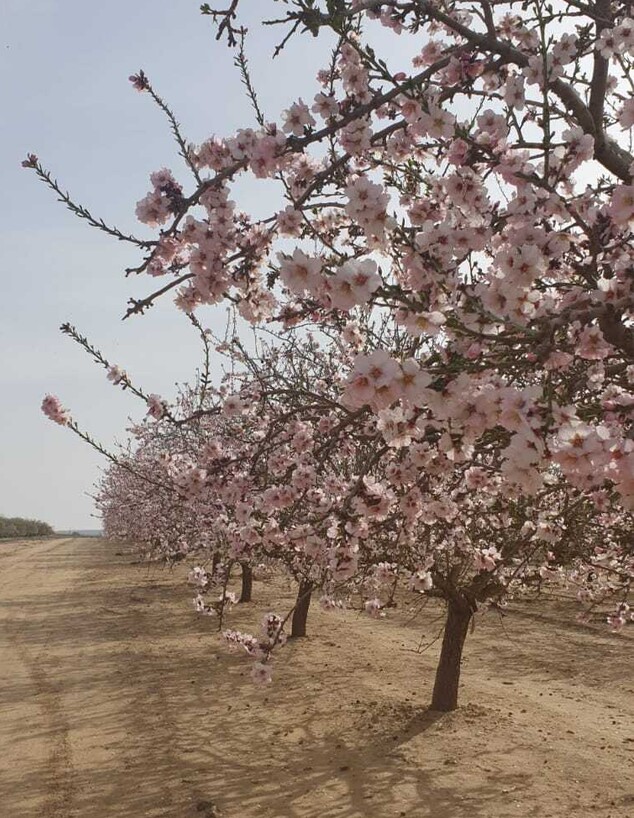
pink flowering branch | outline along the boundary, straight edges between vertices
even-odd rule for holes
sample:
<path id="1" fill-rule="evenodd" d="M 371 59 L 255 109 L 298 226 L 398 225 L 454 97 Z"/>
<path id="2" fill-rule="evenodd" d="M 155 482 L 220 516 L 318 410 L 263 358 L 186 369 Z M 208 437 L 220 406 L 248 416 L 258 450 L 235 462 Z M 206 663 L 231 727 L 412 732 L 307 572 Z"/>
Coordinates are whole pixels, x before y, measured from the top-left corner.
<path id="1" fill-rule="evenodd" d="M 69 193 L 64 191 L 50 173 L 43 167 L 35 154 L 29 154 L 22 163 L 23 167 L 34 170 L 38 178 L 48 187 L 56 193 L 59 201 L 63 203 L 72 213 L 92 226 L 120 241 L 132 243 L 139 247 L 146 248 L 153 247 L 157 243 L 152 240 L 141 240 L 132 235 L 127 235 L 118 229 L 106 224 L 103 219 L 97 219 L 83 206 L 74 202 Z"/>

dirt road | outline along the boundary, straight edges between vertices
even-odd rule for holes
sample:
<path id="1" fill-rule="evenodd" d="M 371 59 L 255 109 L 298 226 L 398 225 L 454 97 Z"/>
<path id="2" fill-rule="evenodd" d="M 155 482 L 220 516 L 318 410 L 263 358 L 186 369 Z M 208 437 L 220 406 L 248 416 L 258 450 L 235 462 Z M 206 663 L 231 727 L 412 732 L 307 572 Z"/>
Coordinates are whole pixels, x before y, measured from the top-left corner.
<path id="1" fill-rule="evenodd" d="M 634 667 L 632 638 L 576 625 L 558 605 L 520 606 L 506 617 L 484 616 L 468 640 L 461 710 L 442 716 L 425 715 L 437 646 L 421 654 L 416 646 L 437 634 L 436 610 L 414 624 L 408 611 L 396 611 L 379 624 L 352 613 L 327 614 L 312 609 L 308 622 L 312 637 L 289 646 L 278 656 L 275 683 L 264 689 L 251 686 L 248 662 L 219 645 L 210 620 L 194 616 L 180 574 L 137 566 L 113 545 L 88 538 L 0 545 L 0 817 L 5 818 L 214 818 L 393 818 L 529 818 L 624 818 L 634 816 Z M 255 582 L 254 603 L 236 608 L 228 624 L 250 630 L 274 604 L 263 584 Z"/>

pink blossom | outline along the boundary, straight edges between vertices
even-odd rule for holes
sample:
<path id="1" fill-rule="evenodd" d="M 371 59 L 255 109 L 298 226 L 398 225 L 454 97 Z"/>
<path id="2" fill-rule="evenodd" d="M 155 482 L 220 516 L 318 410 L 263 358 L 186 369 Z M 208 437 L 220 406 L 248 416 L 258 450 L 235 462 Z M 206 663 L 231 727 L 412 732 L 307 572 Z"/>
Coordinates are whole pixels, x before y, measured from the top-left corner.
<path id="1" fill-rule="evenodd" d="M 256 135 L 253 143 L 248 153 L 249 159 L 249 167 L 257 178 L 266 178 L 272 176 L 278 169 L 280 157 L 286 142 L 284 135 L 280 132 L 274 135 L 264 132 Z"/>
<path id="2" fill-rule="evenodd" d="M 353 321 L 349 321 L 344 326 L 341 334 L 344 341 L 354 348 L 360 348 L 363 343 L 363 336 L 357 322 Z"/>
<path id="3" fill-rule="evenodd" d="M 434 40 L 430 40 L 424 46 L 419 57 L 414 58 L 414 65 L 430 65 L 440 59 L 446 46 L 444 43 Z"/>
<path id="4" fill-rule="evenodd" d="M 442 138 L 447 139 L 453 137 L 456 124 L 455 116 L 451 112 L 441 109 L 438 105 L 430 104 L 427 112 L 423 113 L 416 127 L 416 131 L 422 135 L 437 138 Z"/>
<path id="5" fill-rule="evenodd" d="M 419 570 L 410 577 L 410 587 L 415 591 L 420 593 L 431 590 L 433 586 L 433 580 L 430 572 L 426 570 Z"/>
<path id="6" fill-rule="evenodd" d="M 60 425 L 68 425 L 71 421 L 70 413 L 67 409 L 63 408 L 59 399 L 55 396 L 51 395 L 47 395 L 43 400 L 41 406 L 42 412 L 51 420 Z"/>
<path id="7" fill-rule="evenodd" d="M 502 559 L 502 556 L 495 546 L 491 546 L 485 549 L 482 549 L 476 552 L 473 563 L 475 570 L 480 571 L 485 571 L 492 572 L 496 567 L 498 561 Z"/>
<path id="8" fill-rule="evenodd" d="M 384 350 L 379 349 L 366 356 L 358 355 L 355 360 L 354 368 L 349 378 L 346 390 L 346 397 L 350 404 L 356 406 L 378 401 L 382 404 L 390 405 L 397 396 L 399 391 L 397 379 L 400 374 L 400 368 L 397 362 Z"/>
<path id="9" fill-rule="evenodd" d="M 170 209 L 168 200 L 158 192 L 153 191 L 137 203 L 136 210 L 136 215 L 139 221 L 146 224 L 151 227 L 156 227 L 165 223 L 170 217 Z"/>
<path id="10" fill-rule="evenodd" d="M 315 120 L 311 115 L 307 105 L 301 99 L 289 107 L 283 114 L 284 124 L 283 131 L 298 137 L 303 135 L 305 129 L 315 125 Z"/>
<path id="11" fill-rule="evenodd" d="M 460 166 L 465 164 L 470 149 L 468 143 L 464 140 L 459 138 L 453 140 L 450 144 L 446 154 L 446 158 L 449 163 Z"/>
<path id="12" fill-rule="evenodd" d="M 628 226 L 634 219 L 634 185 L 619 185 L 614 188 L 611 202 L 609 206 L 608 211 L 615 222 L 619 225 Z"/>
<path id="13" fill-rule="evenodd" d="M 401 448 L 410 444 L 412 439 L 411 435 L 412 431 L 401 407 L 396 407 L 392 409 L 383 409 L 378 412 L 378 416 L 377 429 L 381 432 L 386 443 L 393 448 Z"/>
<path id="14" fill-rule="evenodd" d="M 337 101 L 333 95 L 326 95 L 320 92 L 315 96 L 313 105 L 311 110 L 326 120 L 327 120 L 337 115 L 339 108 Z"/>
<path id="15" fill-rule="evenodd" d="M 258 685 L 265 685 L 272 682 L 272 671 L 269 664 L 264 664 L 260 662 L 255 662 L 251 674 L 251 678 L 254 683 Z"/>
<path id="16" fill-rule="evenodd" d="M 371 148 L 372 140 L 372 132 L 369 119 L 358 119 L 346 124 L 339 133 L 339 140 L 341 145 L 344 150 L 352 155 L 360 155 Z"/>
<path id="17" fill-rule="evenodd" d="M 127 373 L 122 369 L 115 365 L 113 365 L 108 368 L 107 375 L 107 379 L 111 381 L 114 385 L 118 385 L 123 382 L 127 382 L 128 378 Z"/>
<path id="18" fill-rule="evenodd" d="M 296 236 L 300 233 L 300 228 L 303 222 L 303 216 L 301 211 L 296 209 L 291 205 L 286 208 L 277 214 L 277 220 L 278 228 L 281 234 L 287 236 Z"/>
<path id="19" fill-rule="evenodd" d="M 246 406 L 243 400 L 237 395 L 231 395 L 224 401 L 222 412 L 227 417 L 237 417 L 245 413 L 246 409 Z"/>
<path id="20" fill-rule="evenodd" d="M 385 615 L 382 611 L 382 604 L 379 598 L 376 598 L 368 600 L 364 603 L 364 609 L 366 613 L 370 616 L 374 618 L 379 618 Z"/>
<path id="21" fill-rule="evenodd" d="M 376 263 L 370 259 L 363 260 L 351 260 L 346 262 L 337 270 L 335 274 L 326 280 L 326 289 L 330 303 L 334 308 L 348 311 L 359 305 L 366 303 L 372 295 L 381 285 L 382 281 L 376 271 L 377 267 Z"/>
<path id="22" fill-rule="evenodd" d="M 634 51 L 634 20 L 631 18 L 623 18 L 615 30 L 615 35 L 621 47 L 631 55 Z"/>
<path id="23" fill-rule="evenodd" d="M 421 407 L 425 405 L 429 395 L 427 388 L 431 382 L 432 379 L 428 372 L 424 371 L 415 359 L 409 358 L 402 363 L 401 370 L 398 380 L 402 397 L 406 404 L 410 404 L 417 407 Z"/>
<path id="24" fill-rule="evenodd" d="M 285 256 L 280 256 L 280 278 L 294 294 L 301 295 L 307 292 L 315 293 L 321 281 L 321 272 L 323 263 L 320 258 L 310 258 L 303 251 L 296 249 L 291 257 Z"/>
<path id="25" fill-rule="evenodd" d="M 509 106 L 518 110 L 523 110 L 525 106 L 524 77 L 520 75 L 511 75 L 506 81 L 504 95 L 505 100 Z"/>
<path id="26" fill-rule="evenodd" d="M 164 416 L 166 407 L 164 402 L 157 394 L 149 394 L 147 400 L 148 411 L 147 414 L 157 420 L 159 420 Z"/>
<path id="27" fill-rule="evenodd" d="M 605 28 L 601 33 L 596 43 L 596 49 L 604 58 L 609 59 L 613 57 L 621 51 L 622 44 L 615 29 L 609 28 Z"/>
<path id="28" fill-rule="evenodd" d="M 572 62 L 575 58 L 578 48 L 577 44 L 578 40 L 577 34 L 573 33 L 563 32 L 553 46 L 553 56 L 558 60 L 561 65 Z"/>
<path id="29" fill-rule="evenodd" d="M 577 351 L 578 356 L 587 360 L 602 360 L 610 354 L 610 346 L 606 343 L 602 333 L 598 326 L 586 326 L 579 335 Z"/>
<path id="30" fill-rule="evenodd" d="M 149 86 L 149 83 L 147 78 L 142 70 L 135 74 L 130 76 L 129 79 L 135 89 L 140 92 L 147 90 Z"/>
<path id="31" fill-rule="evenodd" d="M 383 187 L 364 176 L 360 176 L 347 185 L 346 190 L 348 201 L 346 208 L 346 213 L 360 224 L 368 236 L 382 236 L 386 228 L 392 225 L 386 210 L 389 198 Z"/>
<path id="32" fill-rule="evenodd" d="M 445 316 L 441 311 L 426 312 L 422 311 L 413 313 L 401 313 L 401 320 L 411 335 L 418 336 L 426 336 L 433 337 L 437 336 L 447 321 Z"/>

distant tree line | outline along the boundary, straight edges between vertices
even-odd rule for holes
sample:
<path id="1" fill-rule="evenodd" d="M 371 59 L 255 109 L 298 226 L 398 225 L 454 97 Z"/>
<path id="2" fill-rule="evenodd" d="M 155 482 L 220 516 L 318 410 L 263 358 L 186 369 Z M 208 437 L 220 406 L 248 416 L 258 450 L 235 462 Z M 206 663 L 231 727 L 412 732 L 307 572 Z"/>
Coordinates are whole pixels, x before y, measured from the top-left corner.
<path id="1" fill-rule="evenodd" d="M 53 528 L 47 523 L 37 520 L 26 519 L 17 517 L 11 518 L 0 516 L 0 538 L 29 537 L 43 536 L 53 534 Z"/>

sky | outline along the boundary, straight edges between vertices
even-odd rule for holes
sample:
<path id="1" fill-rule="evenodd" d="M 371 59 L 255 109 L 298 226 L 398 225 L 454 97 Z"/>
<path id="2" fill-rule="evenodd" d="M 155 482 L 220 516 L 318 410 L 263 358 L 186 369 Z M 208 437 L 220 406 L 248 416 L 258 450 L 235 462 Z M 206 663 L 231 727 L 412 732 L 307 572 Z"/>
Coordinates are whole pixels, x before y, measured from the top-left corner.
<path id="1" fill-rule="evenodd" d="M 135 204 L 149 190 L 149 172 L 165 166 L 173 168 L 182 182 L 187 180 L 163 116 L 147 96 L 134 91 L 127 77 L 142 67 L 158 91 L 174 107 L 188 139 L 197 143 L 214 133 L 224 136 L 254 122 L 230 51 L 215 41 L 210 20 L 200 15 L 197 0 L 108 0 L 107 4 L 84 0 L 3 0 L 0 4 L 0 100 L 4 117 L 0 132 L 0 174 L 6 190 L 0 202 L 0 488 L 0 515 L 42 518 L 58 529 L 99 527 L 90 495 L 104 460 L 67 429 L 52 424 L 39 411 L 45 393 L 57 394 L 80 424 L 108 447 L 125 440 L 128 418 L 142 419 L 145 406 L 107 381 L 103 370 L 57 329 L 62 322 L 71 322 L 113 361 L 123 367 L 147 391 L 171 397 L 177 384 L 191 379 L 200 357 L 197 339 L 186 319 L 167 298 L 144 316 L 121 321 L 128 298 L 149 293 L 153 279 L 124 279 L 124 269 L 141 261 L 134 246 L 117 242 L 77 219 L 20 162 L 33 151 L 80 203 L 122 230 L 152 236 L 134 217 Z M 301 38 L 274 61 L 269 58 L 280 31 L 253 25 L 267 7 L 278 13 L 280 7 L 264 0 L 244 0 L 251 26 L 249 55 L 267 118 L 278 119 L 281 110 L 303 93 L 318 91 L 313 80 L 325 50 L 309 38 Z M 261 183 L 242 185 L 240 206 L 255 213 L 262 208 Z M 219 329 L 224 325 L 224 310 L 217 306 L 200 315 L 206 325 Z"/>

